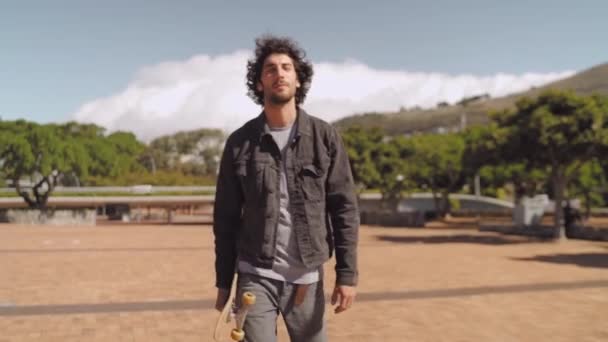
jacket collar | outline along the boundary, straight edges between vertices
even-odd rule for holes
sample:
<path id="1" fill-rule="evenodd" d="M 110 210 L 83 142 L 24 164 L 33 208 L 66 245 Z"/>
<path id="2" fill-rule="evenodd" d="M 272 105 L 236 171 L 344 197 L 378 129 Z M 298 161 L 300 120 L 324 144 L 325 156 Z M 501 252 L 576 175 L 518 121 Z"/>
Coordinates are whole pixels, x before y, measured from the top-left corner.
<path id="1" fill-rule="evenodd" d="M 305 135 L 312 136 L 311 122 L 311 118 L 303 109 L 298 106 L 297 109 L 297 114 L 295 123 L 296 127 L 295 137 L 299 137 L 301 135 Z M 270 133 L 266 125 L 266 120 L 265 113 L 263 110 L 256 119 L 255 123 L 256 133 L 255 133 L 259 141 L 266 135 Z"/>

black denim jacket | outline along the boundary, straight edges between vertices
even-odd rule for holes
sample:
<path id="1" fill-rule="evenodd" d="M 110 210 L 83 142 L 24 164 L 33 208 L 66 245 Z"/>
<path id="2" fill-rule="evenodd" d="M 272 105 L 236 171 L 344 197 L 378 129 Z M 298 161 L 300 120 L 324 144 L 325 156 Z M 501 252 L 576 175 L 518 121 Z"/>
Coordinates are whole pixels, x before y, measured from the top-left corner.
<path id="1" fill-rule="evenodd" d="M 310 268 L 317 267 L 329 259 L 335 249 L 337 285 L 356 285 L 358 276 L 356 247 L 358 239 L 359 218 L 355 188 L 346 151 L 337 130 L 327 123 L 298 108 L 295 137 L 288 144 L 286 156 L 286 174 L 294 232 L 304 265 Z M 265 129 L 265 114 L 263 113 L 231 134 L 226 143 L 220 166 L 215 196 L 214 215 L 216 286 L 220 288 L 229 288 L 235 271 L 237 257 L 257 267 L 271 268 L 275 255 L 276 236 L 280 205 L 280 191 L 279 187 L 282 158 L 281 154 L 271 135 Z"/>

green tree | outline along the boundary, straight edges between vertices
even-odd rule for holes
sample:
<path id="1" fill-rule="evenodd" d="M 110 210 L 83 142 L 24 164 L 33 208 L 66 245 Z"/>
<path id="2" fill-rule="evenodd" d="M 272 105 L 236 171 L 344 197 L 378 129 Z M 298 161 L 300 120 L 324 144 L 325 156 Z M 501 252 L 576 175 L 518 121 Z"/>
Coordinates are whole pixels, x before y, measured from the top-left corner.
<path id="1" fill-rule="evenodd" d="M 402 192 L 407 189 L 412 189 L 416 187 L 411 177 L 407 177 L 412 173 L 412 165 L 409 160 L 414 154 L 414 147 L 410 139 L 400 136 L 390 138 L 387 142 L 379 145 L 372 155 L 372 159 L 381 176 L 379 182 L 379 186 L 384 199 L 396 199 L 401 198 Z"/>
<path id="2" fill-rule="evenodd" d="M 11 181 L 19 195 L 33 208 L 44 209 L 53 190 L 59 183 L 80 185 L 81 183 L 87 183 L 89 178 L 107 177 L 115 179 L 123 174 L 142 171 L 143 167 L 137 162 L 146 145 L 139 142 L 132 133 L 118 132 L 106 136 L 104 128 L 94 125 L 71 122 L 62 125 L 52 124 L 42 125 L 22 120 L 0 122 L 0 167 L 4 176 Z M 23 183 L 29 181 L 30 185 L 25 187 Z"/>
<path id="3" fill-rule="evenodd" d="M 82 144 L 75 137 L 62 135 L 57 125 L 43 125 L 20 120 L 0 122 L 0 156 L 3 172 L 13 183 L 18 194 L 33 208 L 45 208 L 50 195 L 57 183 L 58 177 L 63 174 L 70 173 L 80 176 L 87 176 L 89 158 Z M 21 187 L 21 179 L 29 176 L 32 183 L 31 190 Z"/>
<path id="4" fill-rule="evenodd" d="M 585 218 L 589 219 L 592 205 L 602 206 L 604 203 L 601 193 L 602 189 L 607 185 L 607 177 L 598 158 L 594 158 L 594 159 L 582 165 L 577 172 L 573 175 L 572 180 L 569 185 L 569 197 L 572 198 L 580 195 L 584 198 L 585 212 Z"/>
<path id="5" fill-rule="evenodd" d="M 527 163 L 517 162 L 506 158 L 503 149 L 507 147 L 501 141 L 500 132 L 495 122 L 485 126 L 478 126 L 467 129 L 464 134 L 466 148 L 464 154 L 463 161 L 468 177 L 479 176 L 483 195 L 497 197 L 497 190 L 510 184 L 514 187 L 513 200 L 517 205 L 523 196 L 532 196 L 545 185 L 547 176 L 544 170 Z"/>
<path id="6" fill-rule="evenodd" d="M 547 180 L 547 174 L 544 170 L 536 168 L 531 169 L 526 165 L 522 163 L 513 163 L 499 162 L 494 165 L 485 165 L 479 169 L 480 181 L 482 189 L 485 189 L 484 194 L 490 196 L 497 197 L 497 190 L 512 184 L 513 190 L 513 200 L 515 204 L 519 204 L 524 195 L 530 197 L 536 194 L 545 187 Z"/>
<path id="7" fill-rule="evenodd" d="M 465 138 L 460 134 L 446 134 L 444 135 L 432 134 L 411 137 L 410 141 L 413 154 L 406 161 L 409 165 L 407 168 L 408 172 L 408 176 L 414 183 L 431 190 L 438 215 L 443 216 L 450 213 L 451 208 L 450 205 L 449 195 L 461 189 L 466 182 L 466 170 L 463 162 L 465 147 Z"/>
<path id="8" fill-rule="evenodd" d="M 577 95 L 572 92 L 551 90 L 543 93 L 536 98 L 523 98 L 518 101 L 514 110 L 506 110 L 492 115 L 492 119 L 498 124 L 498 141 L 502 144 L 501 151 L 506 161 L 513 162 L 521 162 L 532 168 L 546 168 L 550 176 L 555 204 L 555 238 L 564 238 L 565 234 L 562 208 L 566 190 L 570 181 L 576 176 L 582 166 L 600 153 L 608 144 L 608 100 L 599 96 L 586 97 Z"/>
<path id="9" fill-rule="evenodd" d="M 382 177 L 376 163 L 380 152 L 379 150 L 383 143 L 384 134 L 381 130 L 376 128 L 370 129 L 365 129 L 359 126 L 354 126 L 347 129 L 341 133 L 349 158 L 351 168 L 355 182 L 360 190 L 368 188 L 379 188 Z"/>
<path id="10" fill-rule="evenodd" d="M 199 129 L 156 138 L 150 143 L 148 148 L 142 156 L 140 162 L 151 172 L 158 170 L 177 171 L 192 175 L 215 177 L 224 143 L 225 139 L 224 133 L 220 130 L 214 129 Z"/>

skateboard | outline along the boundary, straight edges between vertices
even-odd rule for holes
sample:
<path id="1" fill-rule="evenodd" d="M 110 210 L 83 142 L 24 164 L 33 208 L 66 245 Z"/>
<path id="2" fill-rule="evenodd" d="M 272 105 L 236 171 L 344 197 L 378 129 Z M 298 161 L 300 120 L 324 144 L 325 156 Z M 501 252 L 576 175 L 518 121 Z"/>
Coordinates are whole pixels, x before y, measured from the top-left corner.
<path id="1" fill-rule="evenodd" d="M 230 293 L 228 299 L 221 312 L 216 323 L 214 334 L 214 340 L 218 342 L 224 340 L 227 336 L 226 326 L 230 324 L 231 320 L 235 320 L 235 328 L 231 329 L 230 336 L 233 341 L 241 341 L 245 338 L 245 333 L 243 330 L 243 325 L 250 307 L 255 304 L 256 298 L 254 294 L 250 292 L 244 292 L 241 297 L 240 306 L 237 306 L 236 295 L 238 276 L 236 273 L 235 275 L 230 289 Z"/>

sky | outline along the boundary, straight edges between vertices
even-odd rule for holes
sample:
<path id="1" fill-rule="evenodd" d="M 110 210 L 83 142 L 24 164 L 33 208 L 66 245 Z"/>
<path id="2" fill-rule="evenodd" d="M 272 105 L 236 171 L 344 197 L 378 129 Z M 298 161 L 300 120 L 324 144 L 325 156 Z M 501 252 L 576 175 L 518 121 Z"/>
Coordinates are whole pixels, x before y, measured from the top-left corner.
<path id="1" fill-rule="evenodd" d="M 206 127 L 232 131 L 262 110 L 245 95 L 245 66 L 252 53 L 255 38 L 266 33 L 292 37 L 305 49 L 315 69 L 311 90 L 303 107 L 312 114 L 330 121 L 349 115 L 370 111 L 395 111 L 402 107 L 431 107 L 440 101 L 456 102 L 463 97 L 488 93 L 493 96 L 501 96 L 550 82 L 608 61 L 608 44 L 604 43 L 608 25 L 604 17 L 608 9 L 607 1 L 518 0 L 506 1 L 329 1 L 193 1 L 132 0 L 128 1 L 0 0 L 0 118 L 5 120 L 24 119 L 43 123 L 73 121 L 98 123 L 111 131 L 122 130 L 134 131 L 143 141 L 178 131 Z"/>

